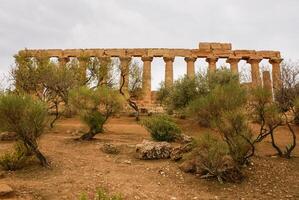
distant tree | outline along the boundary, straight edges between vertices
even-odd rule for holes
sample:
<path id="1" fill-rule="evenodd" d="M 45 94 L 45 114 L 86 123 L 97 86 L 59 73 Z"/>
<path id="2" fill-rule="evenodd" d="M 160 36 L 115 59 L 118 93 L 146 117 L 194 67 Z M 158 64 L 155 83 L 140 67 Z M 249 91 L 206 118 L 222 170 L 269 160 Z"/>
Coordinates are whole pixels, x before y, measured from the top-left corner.
<path id="1" fill-rule="evenodd" d="M 142 69 L 139 64 L 138 62 L 132 62 L 132 59 L 128 64 L 128 66 L 125 66 L 119 70 L 121 70 L 121 81 L 120 79 L 121 84 L 119 90 L 120 94 L 124 96 L 128 104 L 136 113 L 136 120 L 139 121 L 139 114 L 140 112 L 138 102 L 143 96 L 142 85 Z M 127 91 L 123 89 L 127 81 L 129 81 Z M 127 67 L 129 68 L 128 72 L 130 73 L 128 75 L 126 71 L 122 71 Z"/>
<path id="2" fill-rule="evenodd" d="M 31 97 L 27 95 L 21 96 L 14 94 L 2 94 L 0 97 L 0 129 L 2 130 L 15 132 L 19 140 L 23 143 L 27 150 L 29 152 L 35 155 L 39 160 L 42 166 L 48 166 L 48 162 L 44 156 L 40 151 L 38 147 L 37 139 L 43 134 L 46 123 L 46 118 L 47 114 L 46 107 L 42 101 L 35 100 Z"/>
<path id="3" fill-rule="evenodd" d="M 189 103 L 200 96 L 205 96 L 208 92 L 207 81 L 206 77 L 201 75 L 202 74 L 198 74 L 196 77 L 192 78 L 185 76 L 175 81 L 172 87 L 168 87 L 166 88 L 162 82 L 160 88 L 158 91 L 158 101 L 167 108 L 167 110 L 171 112 L 174 111 L 181 112 L 179 113 L 183 114 L 185 109 L 189 104 Z"/>
<path id="4" fill-rule="evenodd" d="M 89 131 L 81 136 L 80 139 L 85 140 L 89 140 L 99 133 L 103 132 L 103 126 L 112 115 L 118 112 L 122 109 L 123 103 L 123 98 L 116 89 L 114 90 L 106 86 L 101 86 L 95 89 L 91 89 L 86 87 L 82 87 L 77 89 L 70 90 L 70 100 L 71 104 L 78 110 L 81 116 L 82 121 L 89 127 Z"/>
<path id="5" fill-rule="evenodd" d="M 68 97 L 69 91 L 73 88 L 79 87 L 82 83 L 80 75 L 80 71 L 78 62 L 72 61 L 66 65 L 59 65 L 49 60 L 48 55 L 42 55 L 36 58 L 31 58 L 26 55 L 21 55 L 19 54 L 15 56 L 15 60 L 16 64 L 11 73 L 12 78 L 14 81 L 15 88 L 15 92 L 21 94 L 23 93 L 33 95 L 48 105 L 48 109 L 49 113 L 52 113 L 54 109 L 54 118 L 50 124 L 51 127 L 53 127 L 56 120 L 60 117 L 62 113 L 59 108 L 64 108 L 64 113 L 67 117 L 70 113 L 68 102 Z"/>
<path id="6" fill-rule="evenodd" d="M 253 143 L 261 142 L 264 139 L 269 136 L 271 137 L 271 143 L 273 147 L 277 152 L 280 157 L 290 158 L 292 152 L 296 146 L 296 135 L 292 126 L 294 122 L 295 116 L 290 117 L 287 113 L 287 110 L 282 110 L 279 104 L 272 100 L 272 92 L 262 87 L 258 87 L 251 90 L 250 108 L 251 112 L 252 110 L 251 117 L 258 121 L 260 125 L 259 133 Z M 286 146 L 284 150 L 279 147 L 276 142 L 275 136 L 276 130 L 279 126 L 283 126 L 287 126 L 291 135 L 291 143 Z"/>

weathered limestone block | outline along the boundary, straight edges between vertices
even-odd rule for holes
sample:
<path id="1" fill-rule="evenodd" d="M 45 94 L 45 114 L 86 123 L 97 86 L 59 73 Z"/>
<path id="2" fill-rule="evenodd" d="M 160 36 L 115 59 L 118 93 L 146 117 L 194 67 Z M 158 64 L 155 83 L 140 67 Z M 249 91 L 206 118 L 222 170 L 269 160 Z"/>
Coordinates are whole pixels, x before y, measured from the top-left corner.
<path id="1" fill-rule="evenodd" d="M 206 42 L 203 42 L 199 43 L 199 50 L 211 50 L 211 44 Z"/>
<path id="2" fill-rule="evenodd" d="M 153 142 L 145 140 L 142 140 L 144 141 L 140 144 L 137 144 L 136 147 L 137 158 L 146 160 L 153 159 L 165 159 L 169 158 L 172 150 L 171 144 L 166 142 Z"/>
<path id="3" fill-rule="evenodd" d="M 127 56 L 136 57 L 140 57 L 144 56 L 148 54 L 148 50 L 147 49 L 139 48 L 139 49 L 137 48 L 135 49 L 127 49 L 126 52 Z"/>
<path id="4" fill-rule="evenodd" d="M 120 150 L 116 145 L 108 143 L 106 143 L 101 147 L 101 151 L 108 154 L 119 154 L 120 152 Z"/>
<path id="5" fill-rule="evenodd" d="M 178 161 L 182 159 L 183 155 L 184 154 L 189 152 L 193 149 L 193 145 L 191 143 L 187 143 L 189 144 L 182 145 L 178 147 L 173 148 L 170 155 L 171 160 L 176 161 Z"/>
<path id="6" fill-rule="evenodd" d="M 126 49 L 105 49 L 104 54 L 108 56 L 115 57 L 125 57 L 126 55 Z"/>
<path id="7" fill-rule="evenodd" d="M 251 57 L 256 55 L 256 51 L 254 50 L 234 50 L 233 52 L 235 56 L 240 57 L 244 59 L 249 59 Z"/>
<path id="8" fill-rule="evenodd" d="M 232 44 L 230 43 L 221 43 L 221 49 L 226 50 L 232 50 Z"/>
<path id="9" fill-rule="evenodd" d="M 212 51 L 213 50 L 221 50 L 222 48 L 221 43 L 210 43 Z"/>

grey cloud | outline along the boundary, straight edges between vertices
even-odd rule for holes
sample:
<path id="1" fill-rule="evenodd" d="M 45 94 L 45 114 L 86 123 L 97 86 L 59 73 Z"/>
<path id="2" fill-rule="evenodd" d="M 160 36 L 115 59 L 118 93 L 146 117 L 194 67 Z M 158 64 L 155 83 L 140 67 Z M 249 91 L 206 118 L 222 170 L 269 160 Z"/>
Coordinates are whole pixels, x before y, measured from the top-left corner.
<path id="1" fill-rule="evenodd" d="M 105 1 L 93 0 L 2 0 L 0 10 L 0 73 L 6 73 L 13 62 L 12 56 L 20 49 L 26 48 L 79 48 L 112 47 L 168 47 L 197 48 L 199 41 L 220 41 L 233 43 L 233 48 L 246 49 L 269 49 L 280 50 L 286 58 L 298 59 L 297 48 L 299 44 L 299 16 L 297 12 L 299 5 L 299 1 L 295 0 L 253 0 L 249 1 L 231 0 L 222 1 L 218 0 L 113 0 Z M 163 63 L 157 62 L 154 72 L 160 78 L 159 68 Z M 178 69 L 179 73 L 185 70 Z"/>

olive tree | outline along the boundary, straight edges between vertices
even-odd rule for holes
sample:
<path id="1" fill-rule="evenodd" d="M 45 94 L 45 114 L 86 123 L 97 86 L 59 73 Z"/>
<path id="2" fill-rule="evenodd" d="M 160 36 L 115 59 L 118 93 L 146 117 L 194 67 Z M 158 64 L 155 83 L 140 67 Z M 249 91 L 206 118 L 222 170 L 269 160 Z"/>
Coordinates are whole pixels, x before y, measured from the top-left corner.
<path id="1" fill-rule="evenodd" d="M 256 138 L 253 143 L 260 142 L 267 137 L 270 136 L 271 140 L 272 147 L 276 150 L 278 155 L 285 158 L 290 158 L 292 152 L 296 146 L 296 135 L 292 126 L 294 122 L 295 118 L 294 116 L 290 116 L 287 114 L 288 110 L 281 109 L 280 104 L 276 102 L 273 102 L 272 97 L 271 91 L 261 87 L 257 87 L 251 90 L 250 108 L 252 112 L 251 114 L 252 118 L 259 122 L 260 126 L 259 132 Z M 291 142 L 287 145 L 286 145 L 284 149 L 280 148 L 276 140 L 276 135 L 278 126 L 287 126 L 290 134 L 291 134 Z"/>
<path id="2" fill-rule="evenodd" d="M 14 132 L 17 134 L 18 140 L 22 142 L 28 151 L 34 155 L 38 158 L 42 166 L 48 166 L 48 163 L 45 157 L 40 151 L 38 145 L 37 139 L 43 134 L 46 124 L 46 120 L 47 112 L 45 104 L 39 100 L 35 100 L 31 97 L 27 95 L 18 95 L 9 93 L 11 94 L 2 94 L 0 97 L 0 129 L 2 130 Z"/>
<path id="3" fill-rule="evenodd" d="M 102 86 L 95 89 L 85 87 L 81 87 L 77 89 L 70 91 L 70 101 L 73 106 L 78 110 L 81 116 L 82 121 L 89 127 L 89 131 L 81 136 L 80 139 L 85 140 L 89 140 L 99 133 L 103 132 L 103 126 L 112 115 L 118 112 L 122 109 L 123 103 L 123 98 L 116 89 L 114 90 L 106 86 Z"/>

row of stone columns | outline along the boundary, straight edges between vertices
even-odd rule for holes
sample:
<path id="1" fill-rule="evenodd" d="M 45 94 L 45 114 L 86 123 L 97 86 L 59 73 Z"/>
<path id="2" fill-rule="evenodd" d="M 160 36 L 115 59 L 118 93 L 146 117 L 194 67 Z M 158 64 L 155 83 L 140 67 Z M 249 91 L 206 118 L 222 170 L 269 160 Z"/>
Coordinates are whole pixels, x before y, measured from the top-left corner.
<path id="1" fill-rule="evenodd" d="M 150 102 L 151 92 L 151 61 L 154 59 L 151 57 L 142 57 L 142 61 L 144 62 L 143 73 L 143 83 L 144 99 L 146 102 Z M 248 63 L 251 64 L 251 68 L 252 86 L 261 85 L 262 81 L 260 74 L 259 68 L 259 64 L 262 59 L 258 57 L 252 57 L 247 60 Z M 268 60 L 272 66 L 272 80 L 274 89 L 279 87 L 281 83 L 280 76 L 280 64 L 282 59 L 277 58 Z M 164 57 L 163 59 L 165 63 L 165 87 L 170 87 L 173 83 L 173 67 L 174 57 Z M 184 57 L 187 64 L 187 76 L 192 79 L 195 75 L 195 63 L 197 59 L 196 57 Z M 237 57 L 229 57 L 226 62 L 230 64 L 231 71 L 234 73 L 238 73 L 238 64 L 241 58 Z M 207 57 L 206 60 L 209 64 L 209 72 L 216 72 L 216 64 L 219 58 L 215 57 Z M 269 76 L 266 73 L 265 76 Z M 266 80 L 270 79 L 266 77 Z M 265 86 L 269 88 L 269 85 Z"/>
<path id="2" fill-rule="evenodd" d="M 151 64 L 153 57 L 145 56 L 140 58 L 143 62 L 143 82 L 142 84 L 144 96 L 144 101 L 150 103 L 151 101 Z M 246 61 L 251 65 L 251 69 L 252 85 L 255 86 L 260 85 L 262 80 L 260 79 L 259 64 L 262 59 L 258 57 L 251 57 Z M 124 84 L 123 90 L 128 90 L 129 78 L 129 68 L 131 57 L 120 57 L 120 62 L 121 76 L 125 76 L 124 77 L 125 82 L 123 83 L 121 78 L 120 85 Z M 165 87 L 171 87 L 173 83 L 173 67 L 174 57 L 163 57 L 165 64 Z M 280 64 L 283 59 L 276 58 L 268 60 L 272 65 L 272 80 L 274 88 L 278 88 L 281 83 L 280 80 Z M 187 76 L 192 79 L 195 75 L 195 63 L 197 59 L 196 57 L 184 57 L 187 64 Z M 231 71 L 234 73 L 238 73 L 238 64 L 241 58 L 237 57 L 229 57 L 227 60 L 231 67 Z M 209 65 L 209 72 L 215 72 L 216 70 L 217 57 L 210 56 L 210 57 L 205 58 Z M 78 58 L 82 72 L 82 82 L 87 78 L 83 77 L 85 73 L 88 60 L 87 58 Z M 66 57 L 58 58 L 60 65 L 65 65 L 70 59 Z"/>

